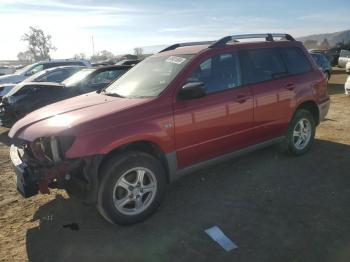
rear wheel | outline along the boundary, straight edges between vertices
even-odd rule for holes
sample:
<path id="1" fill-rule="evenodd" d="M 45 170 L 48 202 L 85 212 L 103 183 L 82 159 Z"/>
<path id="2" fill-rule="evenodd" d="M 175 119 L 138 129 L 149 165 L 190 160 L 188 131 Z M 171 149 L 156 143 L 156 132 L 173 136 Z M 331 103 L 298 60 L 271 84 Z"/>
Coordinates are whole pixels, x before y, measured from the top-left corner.
<path id="1" fill-rule="evenodd" d="M 150 155 L 139 152 L 129 152 L 129 153 L 118 155 L 107 163 L 102 170 L 102 179 L 99 190 L 98 199 L 98 209 L 102 216 L 112 223 L 121 224 L 133 224 L 141 221 L 147 218 L 156 210 L 160 203 L 166 188 L 166 179 L 164 169 L 159 161 Z"/>
<path id="2" fill-rule="evenodd" d="M 301 155 L 306 153 L 311 147 L 314 140 L 315 132 L 315 121 L 313 115 L 307 110 L 301 109 L 296 112 L 294 117 L 290 124 L 286 138 L 287 140 L 288 151 L 295 155 Z"/>

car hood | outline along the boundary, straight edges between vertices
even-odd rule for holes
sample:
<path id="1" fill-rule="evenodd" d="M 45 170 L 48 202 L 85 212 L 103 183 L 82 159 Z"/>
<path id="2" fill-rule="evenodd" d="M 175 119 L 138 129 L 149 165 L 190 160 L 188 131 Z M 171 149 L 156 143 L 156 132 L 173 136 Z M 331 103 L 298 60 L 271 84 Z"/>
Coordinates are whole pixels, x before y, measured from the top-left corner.
<path id="1" fill-rule="evenodd" d="M 16 84 L 1 84 L 0 87 L 0 98 L 4 96 L 9 92 L 10 92 L 10 90 L 14 88 L 15 85 L 16 87 Z"/>
<path id="2" fill-rule="evenodd" d="M 11 91 L 7 93 L 3 98 L 15 95 L 16 93 L 24 87 L 31 86 L 37 86 L 54 87 L 64 87 L 62 84 L 50 82 L 22 82 L 16 85 L 15 86 L 15 87 L 11 89 Z"/>
<path id="3" fill-rule="evenodd" d="M 22 77 L 21 76 L 20 74 L 19 74 L 12 74 L 8 75 L 0 76 L 0 84 L 13 83 L 11 82 L 18 81 L 18 78 Z"/>
<path id="4" fill-rule="evenodd" d="M 115 115 L 122 111 L 132 108 L 151 100 L 151 98 L 131 99 L 107 96 L 93 92 L 55 103 L 44 107 L 29 114 L 14 124 L 9 133 L 9 137 L 29 141 L 33 141 L 40 137 L 47 137 L 59 135 L 73 135 L 80 134 L 89 130 L 95 130 L 101 127 L 105 128 L 110 122 L 109 115 Z"/>

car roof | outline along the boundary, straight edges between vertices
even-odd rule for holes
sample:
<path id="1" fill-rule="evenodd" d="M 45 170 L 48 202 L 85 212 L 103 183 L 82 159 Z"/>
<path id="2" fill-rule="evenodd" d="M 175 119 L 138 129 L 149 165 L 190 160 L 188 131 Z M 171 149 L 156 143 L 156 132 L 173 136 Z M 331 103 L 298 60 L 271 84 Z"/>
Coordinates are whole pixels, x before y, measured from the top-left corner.
<path id="1" fill-rule="evenodd" d="M 267 33 L 265 34 L 255 34 L 239 35 L 227 36 L 220 39 L 216 41 L 212 41 L 194 42 L 174 44 L 166 48 L 159 52 L 156 56 L 171 55 L 197 54 L 206 50 L 221 48 L 226 49 L 232 49 L 233 46 L 258 47 L 262 47 L 277 46 L 286 44 L 289 45 L 292 43 L 302 43 L 297 41 L 293 37 L 288 34 L 274 33 Z M 265 38 L 265 41 L 251 41 L 251 39 L 258 39 Z"/>
<path id="2" fill-rule="evenodd" d="M 108 65 L 106 66 L 102 66 L 90 67 L 93 69 L 97 69 L 94 71 L 101 71 L 114 70 L 112 69 L 117 70 L 129 69 L 133 67 L 129 65 Z"/>
<path id="3" fill-rule="evenodd" d="M 38 63 L 46 64 L 53 63 L 58 63 L 63 62 L 72 63 L 79 62 L 86 63 L 90 63 L 86 60 L 80 59 L 54 59 L 50 60 L 46 60 L 40 61 Z"/>
<path id="4" fill-rule="evenodd" d="M 59 66 L 46 69 L 44 70 L 48 71 L 52 71 L 60 69 L 71 68 L 87 68 L 86 66 L 80 65 L 66 65 L 64 66 Z"/>

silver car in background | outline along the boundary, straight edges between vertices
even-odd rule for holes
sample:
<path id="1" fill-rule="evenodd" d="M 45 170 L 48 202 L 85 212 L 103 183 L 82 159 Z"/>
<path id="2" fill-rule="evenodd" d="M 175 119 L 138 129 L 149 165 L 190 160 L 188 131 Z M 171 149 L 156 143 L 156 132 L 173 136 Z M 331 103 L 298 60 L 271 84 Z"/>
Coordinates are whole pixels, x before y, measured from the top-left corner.
<path id="1" fill-rule="evenodd" d="M 350 51 L 348 50 L 341 50 L 338 62 L 338 67 L 343 68 L 345 68 L 347 63 L 350 62 Z"/>

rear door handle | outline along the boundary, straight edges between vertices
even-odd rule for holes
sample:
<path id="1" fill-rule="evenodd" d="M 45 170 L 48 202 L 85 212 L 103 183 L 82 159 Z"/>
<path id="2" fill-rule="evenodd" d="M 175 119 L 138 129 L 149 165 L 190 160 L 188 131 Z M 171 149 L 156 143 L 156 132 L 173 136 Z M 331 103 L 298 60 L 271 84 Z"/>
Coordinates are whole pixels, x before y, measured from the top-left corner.
<path id="1" fill-rule="evenodd" d="M 246 102 L 246 101 L 249 97 L 245 95 L 241 94 L 240 94 L 236 96 L 236 100 L 238 103 L 242 103 Z"/>
<path id="2" fill-rule="evenodd" d="M 293 83 L 289 83 L 285 86 L 285 90 L 286 89 L 291 91 L 295 89 L 295 85 Z"/>

